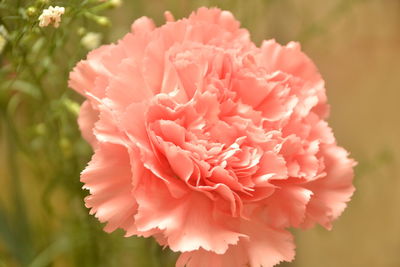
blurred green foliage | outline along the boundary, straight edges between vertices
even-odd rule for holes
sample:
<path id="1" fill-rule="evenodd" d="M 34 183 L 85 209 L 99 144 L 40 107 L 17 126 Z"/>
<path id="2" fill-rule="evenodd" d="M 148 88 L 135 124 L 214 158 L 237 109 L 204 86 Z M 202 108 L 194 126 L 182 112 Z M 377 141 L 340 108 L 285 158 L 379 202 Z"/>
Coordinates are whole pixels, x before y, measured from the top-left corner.
<path id="1" fill-rule="evenodd" d="M 108 2 L 90 1 L 12 1 L 0 1 L 0 23 L 6 30 L 6 45 L 1 55 L 0 86 L 0 103 L 2 154 L 1 186 L 3 195 L 0 204 L 0 261 L 7 266 L 29 266 L 33 267 L 59 265 L 72 266 L 119 266 L 134 262 L 136 266 L 165 266 L 160 261 L 171 257 L 168 252 L 164 252 L 151 240 L 135 238 L 125 239 L 120 232 L 109 235 L 103 232 L 100 225 L 88 212 L 83 203 L 83 198 L 87 193 L 81 189 L 79 178 L 80 173 L 90 159 L 91 149 L 81 137 L 76 122 L 81 98 L 67 87 L 69 71 L 88 51 L 81 45 L 80 40 L 85 32 L 93 31 L 105 34 L 111 30 L 108 18 L 104 16 L 105 12 L 112 7 Z M 67 8 L 59 28 L 50 27 L 38 28 L 38 17 L 43 9 L 51 4 Z"/>
<path id="2" fill-rule="evenodd" d="M 400 188 L 397 152 L 400 148 L 398 138 L 400 134 L 396 103 L 400 97 L 398 86 L 400 82 L 400 57 L 400 2 L 391 0 L 334 0 L 330 1 L 260 0 L 245 1 L 241 0 L 126 0 L 121 7 L 115 8 L 106 1 L 92 0 L 0 0 L 0 36 L 6 44 L 0 56 L 0 266 L 111 266 L 166 267 L 174 265 L 176 255 L 167 249 L 161 249 L 152 239 L 124 238 L 121 230 L 110 234 L 103 232 L 101 224 L 84 208 L 83 199 L 87 194 L 79 181 L 80 174 L 93 152 L 81 137 L 75 120 L 81 98 L 67 87 L 69 70 L 89 52 L 80 41 L 87 32 L 102 33 L 104 43 L 115 41 L 126 33 L 134 19 L 144 15 L 154 18 L 157 24 L 163 23 L 163 12 L 170 9 L 177 19 L 186 15 L 199 6 L 215 6 L 232 11 L 245 27 L 249 29 L 255 42 L 275 37 L 281 44 L 293 40 L 301 41 L 303 48 L 315 60 L 327 82 L 332 112 L 330 121 L 340 143 L 350 150 L 358 161 L 356 185 L 358 190 L 351 205 L 332 233 L 317 229 L 305 232 L 296 232 L 298 239 L 298 255 L 296 260 L 286 266 L 364 266 L 391 267 L 400 266 L 400 260 L 396 253 L 400 248 L 400 217 L 398 211 Z M 64 6 L 66 10 L 59 28 L 38 28 L 38 18 L 42 10 L 50 5 Z M 382 256 L 373 256 L 378 250 Z"/>

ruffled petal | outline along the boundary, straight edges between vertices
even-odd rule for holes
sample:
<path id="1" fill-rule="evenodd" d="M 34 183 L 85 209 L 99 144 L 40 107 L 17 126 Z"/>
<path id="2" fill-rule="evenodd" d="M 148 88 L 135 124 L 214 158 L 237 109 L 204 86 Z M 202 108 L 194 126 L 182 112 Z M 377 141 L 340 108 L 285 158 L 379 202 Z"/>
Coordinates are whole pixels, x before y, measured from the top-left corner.
<path id="1" fill-rule="evenodd" d="M 257 186 L 265 185 L 269 185 L 271 179 L 283 179 L 287 178 L 288 173 L 287 172 L 285 159 L 281 155 L 268 151 L 270 152 L 265 152 L 261 159 L 260 158 L 259 168 L 257 172 L 254 176 L 254 180 Z"/>
<path id="2" fill-rule="evenodd" d="M 140 187 L 136 190 L 135 195 L 139 206 L 138 212 L 135 216 L 136 224 L 140 231 L 146 231 L 157 228 L 162 232 L 167 240 L 169 247 L 174 251 L 179 251 L 183 252 L 196 250 L 200 248 L 220 254 L 225 252 L 230 244 L 236 244 L 243 235 L 232 230 L 223 219 L 219 219 L 220 214 L 217 214 L 212 201 L 201 193 L 195 192 L 188 192 L 186 196 L 178 199 L 172 197 L 163 181 L 153 178 L 143 182 Z"/>
<path id="3" fill-rule="evenodd" d="M 119 65 L 122 60 L 126 55 L 122 47 L 115 45 L 105 45 L 88 53 L 87 59 L 79 62 L 70 74 L 69 87 L 70 87 L 79 93 L 90 99 L 101 99 L 105 97 L 106 86 L 108 82 L 109 78 L 113 76 L 114 71 L 117 71 L 115 67 Z"/>
<path id="4" fill-rule="evenodd" d="M 106 92 L 106 96 L 110 99 L 109 104 L 113 109 L 121 113 L 125 111 L 129 106 L 130 104 L 145 101 L 149 99 L 153 96 L 153 93 L 147 86 L 142 75 L 141 71 L 131 59 L 126 59 L 117 67 L 118 71 L 118 76 L 115 76 L 110 82 L 107 88 Z M 136 82 L 132 82 L 133 79 Z"/>
<path id="5" fill-rule="evenodd" d="M 220 255 L 200 249 L 197 251 L 182 253 L 176 264 L 177 267 L 245 267 L 248 263 L 253 267 L 271 267 L 282 261 L 292 261 L 295 253 L 294 250 L 295 248 L 292 235 L 287 231 L 270 228 L 259 223 L 249 221 L 242 224 L 242 232 L 246 234 L 248 238 L 241 238 L 237 245 L 233 246 L 229 246 L 229 248 L 224 254 Z"/>
<path id="6" fill-rule="evenodd" d="M 144 16 L 135 20 L 133 24 L 131 26 L 131 31 L 136 34 L 141 34 L 150 32 L 154 30 L 155 29 L 155 25 L 152 19 Z"/>
<path id="7" fill-rule="evenodd" d="M 303 80 L 311 83 L 315 83 L 321 81 L 321 77 L 315 65 L 301 50 L 300 44 L 296 42 L 289 42 L 286 46 L 282 46 L 274 40 L 270 40 L 262 42 L 261 48 L 262 54 L 260 58 L 261 59 L 260 64 L 270 73 L 277 71 L 281 71 L 303 79 Z"/>
<path id="8" fill-rule="evenodd" d="M 94 147 L 96 146 L 97 142 L 97 141 L 94 135 L 93 130 L 96 122 L 99 118 L 99 112 L 96 110 L 94 110 L 89 101 L 84 101 L 84 102 L 81 106 L 78 118 L 78 124 L 80 129 L 82 133 L 83 138 L 90 144 Z"/>
<path id="9" fill-rule="evenodd" d="M 342 148 L 335 145 L 325 145 L 321 147 L 321 153 L 324 157 L 326 169 L 325 168 L 326 176 L 315 180 L 304 185 L 304 187 L 312 191 L 313 195 L 307 207 L 305 220 L 301 227 L 308 228 L 313 227 L 316 222 L 328 229 L 332 229 L 332 221 L 339 217 L 348 204 L 345 204 L 349 201 L 355 189 L 352 183 L 354 175 L 353 168 L 356 164 L 354 160 L 348 158 L 347 152 Z"/>
<path id="10" fill-rule="evenodd" d="M 111 232 L 122 226 L 128 227 L 134 224 L 134 215 L 137 210 L 137 205 L 135 199 L 132 194 L 132 171 L 130 165 L 130 158 L 127 149 L 123 146 L 107 143 L 99 143 L 94 155 L 87 168 L 82 173 L 81 180 L 84 184 L 84 188 L 89 190 L 90 194 L 85 200 L 86 207 L 91 208 L 90 213 L 95 215 L 101 222 L 108 222 L 104 231 Z"/>
<path id="11" fill-rule="evenodd" d="M 101 142 L 105 142 L 124 145 L 126 142 L 126 138 L 124 134 L 121 129 L 120 122 L 119 124 L 116 116 L 109 108 L 104 105 L 100 105 L 99 108 L 100 109 L 99 114 L 99 118 L 95 125 L 93 132 L 97 140 Z"/>
<path id="12" fill-rule="evenodd" d="M 309 201 L 312 195 L 312 191 L 309 190 L 300 186 L 290 185 L 283 185 L 280 189 L 276 189 L 273 195 L 265 201 L 266 205 L 265 210 L 265 220 L 268 224 L 281 229 L 286 228 L 291 226 L 295 227 L 299 227 L 303 221 L 305 217 L 306 208 Z"/>

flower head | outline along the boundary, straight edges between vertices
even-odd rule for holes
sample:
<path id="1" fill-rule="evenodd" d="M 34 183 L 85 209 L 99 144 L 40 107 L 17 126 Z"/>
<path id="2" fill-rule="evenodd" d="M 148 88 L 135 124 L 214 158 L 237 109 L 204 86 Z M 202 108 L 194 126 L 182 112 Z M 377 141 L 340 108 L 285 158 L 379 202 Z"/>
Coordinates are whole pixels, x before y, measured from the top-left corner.
<path id="1" fill-rule="evenodd" d="M 56 7 L 51 6 L 48 8 L 43 10 L 41 15 L 38 17 L 40 27 L 46 27 L 50 25 L 52 25 L 56 28 L 58 28 L 60 24 L 61 20 L 61 15 L 63 15 L 65 11 L 65 7 L 54 6 Z"/>
<path id="2" fill-rule="evenodd" d="M 85 202 L 99 220 L 107 223 L 105 230 L 109 232 L 122 227 L 127 235 L 152 236 L 162 245 L 182 253 L 176 266 L 240 267 L 245 265 L 270 267 L 281 261 L 291 261 L 294 257 L 293 237 L 286 229 L 290 227 L 308 228 L 317 223 L 331 229 L 331 222 L 342 213 L 354 190 L 352 183 L 354 161 L 348 158 L 347 152 L 336 144 L 332 131 L 325 120 L 329 113 L 323 80 L 311 60 L 302 52 L 297 42 L 282 46 L 272 40 L 264 41 L 259 48 L 251 42 L 248 31 L 242 28 L 229 11 L 201 8 L 187 18 L 176 21 L 167 13 L 168 22 L 157 29 L 152 20 L 142 16 L 132 26 L 132 31 L 116 44 L 103 46 L 89 53 L 87 59 L 79 63 L 70 75 L 70 86 L 87 98 L 81 108 L 78 122 L 83 135 L 94 148 L 95 153 L 87 168 L 82 173 L 81 180 L 90 193 Z"/>

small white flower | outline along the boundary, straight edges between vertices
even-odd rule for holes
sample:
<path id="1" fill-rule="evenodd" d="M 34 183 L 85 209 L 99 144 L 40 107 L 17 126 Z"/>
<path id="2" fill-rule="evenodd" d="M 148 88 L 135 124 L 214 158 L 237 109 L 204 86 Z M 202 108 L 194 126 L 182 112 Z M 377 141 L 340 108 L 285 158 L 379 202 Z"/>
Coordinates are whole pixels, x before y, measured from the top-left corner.
<path id="1" fill-rule="evenodd" d="M 38 17 L 40 27 L 47 27 L 47 26 L 52 24 L 55 28 L 58 28 L 60 24 L 61 19 L 61 15 L 63 15 L 65 11 L 65 7 L 54 6 L 56 7 L 51 6 L 48 8 L 43 10 L 41 15 Z"/>
<path id="2" fill-rule="evenodd" d="M 91 50 L 96 48 L 100 46 L 101 42 L 102 36 L 100 33 L 88 32 L 89 33 L 85 34 L 81 40 L 81 42 L 82 46 L 89 50 Z"/>

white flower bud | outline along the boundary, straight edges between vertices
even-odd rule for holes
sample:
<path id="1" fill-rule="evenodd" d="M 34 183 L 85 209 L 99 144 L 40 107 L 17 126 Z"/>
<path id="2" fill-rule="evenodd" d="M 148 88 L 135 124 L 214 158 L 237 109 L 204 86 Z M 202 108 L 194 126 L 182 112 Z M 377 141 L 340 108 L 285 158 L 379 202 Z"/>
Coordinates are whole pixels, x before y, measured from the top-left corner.
<path id="1" fill-rule="evenodd" d="M 120 7 L 122 4 L 122 0 L 110 0 L 110 2 L 111 6 L 117 8 L 115 7 Z"/>
<path id="2" fill-rule="evenodd" d="M 81 42 L 82 46 L 89 50 L 91 50 L 96 48 L 100 46 L 101 42 L 102 36 L 100 33 L 88 32 L 89 33 L 85 34 L 81 40 Z"/>

